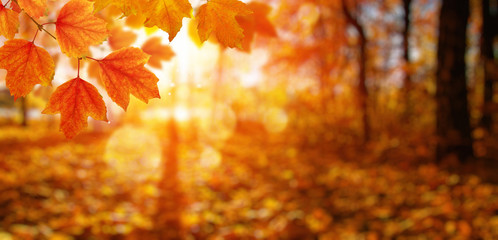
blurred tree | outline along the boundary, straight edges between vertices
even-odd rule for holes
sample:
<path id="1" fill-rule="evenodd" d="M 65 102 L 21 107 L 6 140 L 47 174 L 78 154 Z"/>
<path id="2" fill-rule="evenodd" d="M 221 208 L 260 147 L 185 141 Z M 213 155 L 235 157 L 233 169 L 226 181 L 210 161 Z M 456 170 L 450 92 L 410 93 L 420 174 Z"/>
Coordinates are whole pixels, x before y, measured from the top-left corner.
<path id="1" fill-rule="evenodd" d="M 410 61 L 409 40 L 410 26 L 411 6 L 412 0 L 403 0 L 403 5 L 404 13 L 403 20 L 402 39 L 403 43 L 402 44 L 403 50 L 404 70 L 405 74 L 404 77 L 403 82 L 405 93 L 405 115 L 409 115 L 411 110 L 410 95 L 410 91 L 412 87 L 411 80 Z"/>
<path id="2" fill-rule="evenodd" d="M 28 119 L 27 112 L 27 102 L 26 97 L 24 97 L 20 99 L 21 103 L 20 111 L 21 113 L 21 124 L 24 128 L 25 127 L 29 124 L 27 124 Z"/>
<path id="3" fill-rule="evenodd" d="M 481 48 L 481 55 L 483 60 L 484 68 L 484 92 L 483 96 L 484 100 L 484 106 L 483 115 L 481 121 L 481 125 L 489 131 L 492 126 L 492 116 L 493 92 L 493 82 L 498 79 L 492 79 L 497 76 L 493 76 L 493 68 L 497 69 L 494 57 L 493 44 L 494 39 L 498 32 L 496 26 L 498 22 L 498 15 L 496 12 L 496 6 L 494 6 L 495 10 L 491 5 L 493 1 L 487 0 L 482 0 L 482 25 Z"/>
<path id="4" fill-rule="evenodd" d="M 160 194 L 157 201 L 157 211 L 155 216 L 156 234 L 156 239 L 165 240 L 184 239 L 182 225 L 180 219 L 182 212 L 182 196 L 180 188 L 180 182 L 178 178 L 178 150 L 179 140 L 177 123 L 172 116 L 167 123 L 167 132 L 166 136 L 169 141 L 163 148 L 163 172 L 159 184 Z"/>
<path id="5" fill-rule="evenodd" d="M 451 154 L 455 154 L 461 162 L 467 161 L 473 154 L 470 121 L 468 106 L 466 76 L 466 66 L 465 62 L 466 44 L 466 28 L 469 15 L 469 0 L 443 0 L 440 15 L 440 20 L 437 59 L 436 82 L 436 100 L 437 104 L 436 123 L 436 133 L 438 138 L 438 142 L 436 156 L 438 161 Z"/>
<path id="6" fill-rule="evenodd" d="M 350 25 L 355 29 L 358 34 L 358 40 L 357 44 L 359 49 L 358 66 L 359 67 L 358 72 L 359 76 L 358 89 L 358 96 L 357 96 L 362 114 L 362 119 L 364 139 L 362 139 L 366 142 L 370 140 L 370 128 L 367 103 L 368 93 L 366 83 L 366 75 L 367 55 L 366 51 L 367 41 L 366 35 L 364 27 L 358 19 L 349 9 L 345 0 L 342 0 L 342 9 L 348 23 Z M 358 9 L 358 6 L 355 7 Z"/>

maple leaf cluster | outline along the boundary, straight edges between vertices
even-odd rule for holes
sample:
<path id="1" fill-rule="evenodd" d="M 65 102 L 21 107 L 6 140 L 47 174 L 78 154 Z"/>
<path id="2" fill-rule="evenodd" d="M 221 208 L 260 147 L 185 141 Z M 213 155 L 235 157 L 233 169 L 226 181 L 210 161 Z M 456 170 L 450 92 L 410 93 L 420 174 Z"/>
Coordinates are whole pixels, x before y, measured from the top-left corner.
<path id="1" fill-rule="evenodd" d="M 169 34 L 169 40 L 172 41 L 182 27 L 182 19 L 192 17 L 193 8 L 187 0 L 71 0 L 60 9 L 55 22 L 40 24 L 35 20 L 47 14 L 47 0 L 12 0 L 0 6 L 0 34 L 8 39 L 0 49 L 0 68 L 7 70 L 6 85 L 15 99 L 26 96 L 37 83 L 48 87 L 54 78 L 55 64 L 49 53 L 43 48 L 34 44 L 38 31 L 44 31 L 56 40 L 62 53 L 69 57 L 78 59 L 78 75 L 57 88 L 50 98 L 47 106 L 42 113 L 51 114 L 61 113 L 61 130 L 67 138 L 72 138 L 87 126 L 88 115 L 97 120 L 107 121 L 105 104 L 96 87 L 79 77 L 79 64 L 81 59 L 90 59 L 96 63 L 89 66 L 93 69 L 98 68 L 99 78 L 110 98 L 126 111 L 131 94 L 146 103 L 149 99 L 160 98 L 157 82 L 160 80 L 144 66 L 147 62 L 152 67 L 161 68 L 161 60 L 167 60 L 175 54 L 168 48 L 161 48 L 161 38 L 151 38 L 141 49 L 127 46 L 137 37 L 116 27 L 109 32 L 106 21 L 94 15 L 99 11 L 110 5 L 117 7 L 127 17 L 135 17 L 143 20 L 142 25 L 148 27 L 156 26 Z M 221 46 L 228 47 L 235 47 L 248 52 L 255 31 L 268 36 L 276 36 L 276 32 L 266 17 L 270 9 L 266 4 L 258 3 L 246 4 L 237 0 L 210 0 L 198 9 L 196 16 L 198 36 L 201 42 L 206 41 L 211 35 L 215 36 Z M 38 26 L 33 41 L 22 39 L 14 39 L 19 27 L 19 15 L 23 12 Z M 102 59 L 89 58 L 89 46 L 101 44 L 107 39 L 114 52 Z M 55 24 L 55 37 L 43 26 L 47 24 Z M 256 23 L 262 27 L 255 28 Z"/>

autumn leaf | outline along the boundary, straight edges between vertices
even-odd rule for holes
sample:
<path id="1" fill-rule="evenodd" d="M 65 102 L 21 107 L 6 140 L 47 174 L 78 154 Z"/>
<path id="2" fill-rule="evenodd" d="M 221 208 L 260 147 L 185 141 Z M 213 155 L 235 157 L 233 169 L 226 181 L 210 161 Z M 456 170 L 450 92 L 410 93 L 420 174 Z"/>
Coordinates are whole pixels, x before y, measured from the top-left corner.
<path id="1" fill-rule="evenodd" d="M 250 51 L 250 46 L 254 37 L 255 33 L 271 37 L 275 37 L 277 35 L 274 26 L 270 22 L 267 17 L 272 8 L 263 3 L 257 2 L 251 2 L 247 5 L 254 13 L 246 16 L 237 16 L 236 19 L 239 24 L 244 30 L 244 37 L 242 41 L 242 49 L 245 51 Z"/>
<path id="2" fill-rule="evenodd" d="M 19 18 L 18 13 L 10 9 L 5 8 L 1 3 L 0 5 L 0 36 L 2 35 L 6 37 L 8 39 L 13 39 L 15 34 L 17 33 L 19 25 Z"/>
<path id="3" fill-rule="evenodd" d="M 252 10 L 254 14 L 255 32 L 269 37 L 276 37 L 277 33 L 274 26 L 273 25 L 268 19 L 268 15 L 271 11 L 271 7 L 266 4 L 259 2 L 249 2 L 248 7 Z"/>
<path id="4" fill-rule="evenodd" d="M 97 12 L 109 5 L 113 5 L 120 9 L 125 16 L 127 16 L 139 13 L 142 5 L 147 4 L 145 0 L 97 0 L 93 1 L 95 2 L 94 6 L 95 12 Z"/>
<path id="5" fill-rule="evenodd" d="M 87 118 L 90 116 L 97 120 L 107 121 L 105 104 L 97 89 L 91 84 L 78 77 L 59 86 L 50 98 L 46 108 L 41 112 L 45 114 L 54 114 L 61 113 L 61 119 L 60 130 L 64 133 L 67 138 L 72 138 L 78 134 L 83 129 L 87 126 Z"/>
<path id="6" fill-rule="evenodd" d="M 109 5 L 114 1 L 111 0 L 89 0 L 93 2 L 94 2 L 94 12 L 98 12 L 103 9 Z"/>
<path id="7" fill-rule="evenodd" d="M 151 67 L 160 68 L 162 67 L 161 61 L 166 61 L 172 58 L 175 54 L 171 48 L 167 45 L 162 45 L 161 42 L 161 38 L 159 37 L 152 37 L 143 44 L 142 49 L 143 51 L 151 56 L 148 62 L 148 63 Z"/>
<path id="8" fill-rule="evenodd" d="M 42 16 L 46 14 L 45 13 L 47 8 L 47 1 L 45 0 L 17 0 L 17 2 L 22 9 L 30 16 L 34 18 L 37 18 Z"/>
<path id="9" fill-rule="evenodd" d="M 0 48 L 0 68 L 6 69 L 8 73 L 6 79 L 6 85 L 9 89 L 11 94 L 16 98 L 27 95 L 36 84 L 49 85 L 54 76 L 55 66 L 54 61 L 46 50 L 40 47 L 35 46 L 33 42 L 21 39 L 15 39 L 4 42 L 6 43 Z"/>
<path id="10" fill-rule="evenodd" d="M 187 27 L 188 27 L 187 31 L 191 41 L 198 47 L 200 47 L 202 46 L 202 42 L 200 41 L 199 36 L 197 30 L 198 21 L 195 18 L 190 20 Z"/>
<path id="11" fill-rule="evenodd" d="M 110 35 L 108 39 L 108 42 L 112 50 L 118 50 L 125 47 L 129 47 L 137 38 L 136 34 L 130 31 L 124 31 L 119 27 L 115 27 L 110 31 Z"/>
<path id="12" fill-rule="evenodd" d="M 138 48 L 129 47 L 113 52 L 103 59 L 98 61 L 100 68 L 100 77 L 106 90 L 113 101 L 126 110 L 129 102 L 129 95 L 130 93 L 139 99 L 147 103 L 150 98 L 160 98 L 157 85 L 158 79 L 154 74 L 144 67 L 144 65 L 150 57 Z"/>
<path id="13" fill-rule="evenodd" d="M 100 43 L 108 36 L 108 31 L 106 28 L 106 22 L 103 20 L 94 16 L 92 12 L 92 4 L 85 0 L 70 0 L 61 10 L 56 22 L 56 29 L 57 41 L 58 41 L 62 52 L 70 57 L 80 57 L 88 54 L 88 46 Z"/>
<path id="14" fill-rule="evenodd" d="M 147 27 L 151 27 L 156 26 L 169 34 L 169 41 L 172 41 L 177 34 L 181 28 L 182 24 L 182 19 L 186 17 L 188 18 L 191 16 L 192 8 L 188 0 L 150 0 L 148 3 L 148 8 L 144 11 L 144 15 L 148 18 L 144 25 Z"/>
<path id="15" fill-rule="evenodd" d="M 100 82 L 99 73 L 100 70 L 98 62 L 94 61 L 92 61 L 88 63 L 87 71 L 88 77 L 93 78 L 99 80 L 99 84 L 104 85 Z"/>
<path id="16" fill-rule="evenodd" d="M 131 15 L 126 18 L 126 25 L 131 28 L 138 29 L 142 28 L 146 19 L 145 16 L 141 15 Z"/>
<path id="17" fill-rule="evenodd" d="M 236 20 L 236 16 L 249 16 L 252 12 L 247 5 L 242 2 L 235 0 L 210 0 L 199 8 L 199 11 L 196 17 L 199 21 L 198 30 L 199 37 L 202 42 L 206 41 L 213 31 L 220 44 L 225 46 L 232 47 L 242 48 L 241 42 L 244 37 L 243 30 L 237 22 Z"/>
<path id="18" fill-rule="evenodd" d="M 11 9 L 16 12 L 19 13 L 23 12 L 22 11 L 22 10 L 16 2 L 12 1 L 11 2 Z"/>

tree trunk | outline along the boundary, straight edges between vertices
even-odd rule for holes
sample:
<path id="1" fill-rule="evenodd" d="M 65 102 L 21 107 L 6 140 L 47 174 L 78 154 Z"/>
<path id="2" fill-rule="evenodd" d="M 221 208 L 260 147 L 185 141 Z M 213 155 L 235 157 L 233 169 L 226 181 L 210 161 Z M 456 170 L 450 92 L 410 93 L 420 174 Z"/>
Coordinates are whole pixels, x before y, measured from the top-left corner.
<path id="1" fill-rule="evenodd" d="M 404 90 L 405 104 L 405 120 L 411 115 L 412 106 L 410 97 L 412 86 L 411 78 L 410 63 L 409 38 L 410 26 L 411 4 L 412 0 L 403 0 L 404 18 L 402 34 L 403 41 L 402 44 L 403 49 L 404 71 L 405 73 L 403 81 Z"/>
<path id="2" fill-rule="evenodd" d="M 482 0 L 482 18 L 483 22 L 482 25 L 481 48 L 481 54 L 484 67 L 484 87 L 483 102 L 484 106 L 483 113 L 481 121 L 481 125 L 489 131 L 491 130 L 492 124 L 492 113 L 491 106 L 493 102 L 493 77 L 492 68 L 494 60 L 493 51 L 493 39 L 496 34 L 494 30 L 496 22 L 496 18 L 493 25 L 493 17 L 491 16 L 490 1 L 488 0 Z"/>
<path id="3" fill-rule="evenodd" d="M 21 123 L 22 127 L 27 127 L 28 123 L 27 122 L 27 103 L 26 98 L 27 96 L 20 98 L 21 104 L 21 109 L 20 107 L 21 115 Z"/>
<path id="4" fill-rule="evenodd" d="M 363 27 L 356 18 L 352 15 L 347 6 L 345 0 L 342 0 L 342 6 L 343 12 L 349 24 L 351 24 L 358 33 L 359 37 L 358 45 L 359 49 L 359 57 L 358 61 L 359 69 L 359 73 L 358 94 L 359 94 L 358 98 L 360 110 L 362 114 L 363 135 L 363 139 L 365 143 L 369 141 L 371 136 L 370 133 L 370 126 L 369 121 L 367 99 L 368 101 L 368 93 L 366 85 L 366 64 L 367 60 L 366 49 L 367 41 L 365 32 Z"/>
<path id="5" fill-rule="evenodd" d="M 358 30 L 360 33 L 360 39 L 359 46 L 360 50 L 359 63 L 359 91 L 360 95 L 359 98 L 360 104 L 360 108 L 362 113 L 362 117 L 364 137 L 364 141 L 367 142 L 370 140 L 370 126 L 369 121 L 367 101 L 368 97 L 368 93 L 366 85 L 366 63 L 367 59 L 366 54 L 366 40 L 363 28 L 361 28 Z"/>
<path id="6" fill-rule="evenodd" d="M 159 184 L 160 193 L 157 204 L 157 211 L 155 221 L 156 239 L 163 240 L 177 240 L 184 239 L 183 230 L 181 222 L 181 216 L 183 205 L 182 194 L 180 190 L 180 183 L 178 177 L 178 173 L 179 169 L 178 164 L 178 151 L 179 139 L 177 125 L 175 119 L 171 118 L 168 123 L 167 127 L 169 143 L 163 148 L 163 171 L 160 183 Z"/>
<path id="7" fill-rule="evenodd" d="M 469 0 L 443 0 L 440 15 L 439 36 L 437 58 L 436 87 L 437 85 L 436 98 L 437 104 L 436 125 L 436 129 L 438 140 L 436 156 L 439 162 L 448 155 L 456 155 L 461 162 L 467 161 L 473 154 L 467 95 L 465 55 L 466 49 L 466 32 L 467 22 L 469 15 Z"/>

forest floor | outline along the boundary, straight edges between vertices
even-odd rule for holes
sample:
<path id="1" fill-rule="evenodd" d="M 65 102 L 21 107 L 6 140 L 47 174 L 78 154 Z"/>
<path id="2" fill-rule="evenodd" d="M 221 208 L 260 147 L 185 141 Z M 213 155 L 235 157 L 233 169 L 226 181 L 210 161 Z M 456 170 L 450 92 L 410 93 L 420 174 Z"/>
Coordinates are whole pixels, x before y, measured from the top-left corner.
<path id="1" fill-rule="evenodd" d="M 336 144 L 332 142 L 309 145 L 300 141 L 300 137 L 288 133 L 271 135 L 257 130 L 252 132 L 237 132 L 223 144 L 211 144 L 207 155 L 205 144 L 179 144 L 179 175 L 184 202 L 180 217 L 186 239 L 409 239 L 466 239 L 471 238 L 498 239 L 498 187 L 496 183 L 496 166 L 486 160 L 477 160 L 474 165 L 461 165 L 451 159 L 438 166 L 431 161 L 431 150 L 425 146 L 407 147 L 390 143 L 385 147 Z M 167 177 L 160 179 L 153 177 L 144 179 L 117 172 L 104 158 L 110 133 L 85 133 L 68 142 L 61 134 L 42 130 L 14 128 L 1 129 L 0 149 L 0 239 L 85 239 L 92 235 L 97 239 L 139 239 L 136 232 L 154 229 L 155 203 L 159 193 L 157 182 L 167 181 Z"/>

